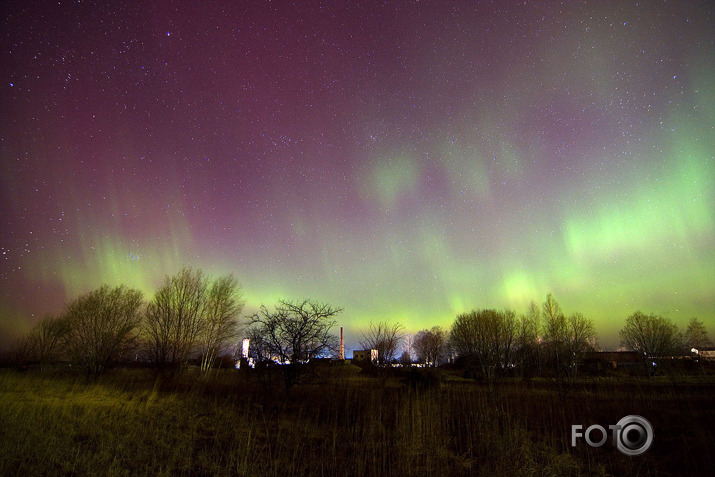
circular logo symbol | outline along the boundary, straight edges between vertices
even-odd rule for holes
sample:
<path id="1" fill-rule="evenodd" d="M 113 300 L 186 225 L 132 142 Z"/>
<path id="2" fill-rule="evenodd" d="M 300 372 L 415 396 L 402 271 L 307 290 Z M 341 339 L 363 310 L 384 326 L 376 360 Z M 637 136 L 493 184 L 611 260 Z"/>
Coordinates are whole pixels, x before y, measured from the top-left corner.
<path id="1" fill-rule="evenodd" d="M 616 431 L 616 447 L 623 453 L 630 456 L 636 456 L 642 454 L 650 448 L 653 440 L 653 429 L 649 421 L 641 416 L 635 415 L 628 415 L 618 421 Z"/>

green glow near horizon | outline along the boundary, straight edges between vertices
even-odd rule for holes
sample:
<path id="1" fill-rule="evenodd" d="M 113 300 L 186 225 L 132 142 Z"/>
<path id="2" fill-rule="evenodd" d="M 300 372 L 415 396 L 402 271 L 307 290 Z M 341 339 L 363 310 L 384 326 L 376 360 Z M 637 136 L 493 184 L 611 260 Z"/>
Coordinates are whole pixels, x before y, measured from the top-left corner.
<path id="1" fill-rule="evenodd" d="M 478 223 L 475 236 L 454 237 L 454 222 L 467 222 L 490 192 L 489 174 L 473 145 L 444 144 L 446 173 L 454 182 L 454 190 L 464 187 L 477 201 L 447 217 L 439 207 L 424 207 L 411 218 L 409 228 L 395 229 L 391 226 L 396 205 L 413 194 L 422 171 L 409 155 L 398 155 L 373 165 L 371 188 L 362 190 L 384 208 L 379 221 L 369 230 L 344 229 L 333 223 L 314 221 L 289 209 L 280 220 L 290 220 L 299 247 L 319 250 L 295 257 L 302 269 L 264 267 L 269 255 L 246 256 L 235 269 L 230 260 L 195 253 L 199 247 L 186 217 L 171 213 L 155 224 L 148 223 L 139 238 L 128 241 L 117 218 L 104 221 L 80 216 L 79 229 L 96 231 L 82 234 L 77 252 L 67 254 L 63 248 L 37 253 L 28 269 L 45 271 L 32 277 L 37 281 L 63 283 L 68 299 L 103 284 L 123 284 L 140 290 L 150 298 L 166 276 L 185 266 L 201 267 L 209 274 L 237 273 L 243 286 L 247 315 L 263 304 L 271 308 L 279 299 L 313 298 L 346 308 L 338 320 L 357 334 L 372 321 L 402 321 L 411 333 L 438 324 L 448 329 L 457 314 L 476 308 L 509 308 L 523 314 L 532 300 L 541 303 L 548 292 L 553 292 L 567 313 L 579 311 L 596 320 L 598 332 L 611 342 L 621 321 L 638 308 L 679 318 L 681 322 L 698 313 L 714 279 L 709 262 L 702 263 L 694 258 L 715 232 L 713 205 L 714 183 L 708 145 L 689 137 L 694 128 L 672 135 L 668 152 L 670 158 L 648 175 L 652 180 L 638 183 L 624 192 L 617 183 L 595 196 L 588 212 L 578 208 L 563 216 L 561 241 L 538 230 L 523 236 L 510 230 L 499 245 L 483 244 Z M 528 244 L 529 253 L 511 250 L 518 243 Z M 496 164 L 500 175 L 513 173 Z M 114 217 L 123 210 L 113 201 Z M 485 262 L 480 255 L 482 247 L 489 258 Z M 458 173 L 472 169 L 466 179 Z M 473 250 L 473 255 L 464 255 L 464 250 Z M 607 200 L 612 193 L 617 199 Z"/>
<path id="2" fill-rule="evenodd" d="M 166 277 L 189 265 L 213 276 L 232 273 L 243 286 L 247 314 L 278 301 L 310 298 L 346 308 L 338 321 L 356 332 L 372 321 L 403 321 L 409 332 L 439 324 L 448 329 L 457 314 L 477 308 L 513 309 L 520 314 L 551 291 L 567 313 L 580 312 L 595 321 L 598 334 L 614 347 L 621 322 L 635 310 L 666 315 L 682 326 L 693 315 L 715 328 L 715 71 L 710 7 L 699 4 L 569 3 L 557 12 L 536 2 L 505 14 L 505 9 L 464 9 L 458 17 L 440 1 L 419 6 L 436 21 L 428 32 L 411 5 L 395 6 L 406 14 L 385 16 L 381 32 L 370 31 L 372 9 L 356 9 L 342 28 L 326 30 L 308 7 L 295 7 L 284 20 L 321 33 L 293 42 L 294 29 L 275 29 L 275 16 L 236 15 L 243 36 L 271 30 L 270 36 L 255 36 L 252 53 L 229 48 L 222 63 L 194 54 L 187 35 L 172 34 L 158 65 L 150 47 L 123 49 L 120 69 L 114 46 L 128 40 L 123 29 L 106 30 L 92 9 L 76 12 L 100 34 L 111 33 L 112 41 L 75 45 L 74 24 L 28 15 L 8 25 L 26 46 L 14 49 L 5 97 L 12 115 L 4 122 L 0 206 L 9 226 L 0 229 L 4 320 L 31 320 L 104 283 L 138 288 L 149 299 Z M 236 40 L 235 31 L 218 28 L 197 39 L 224 45 Z M 57 69 L 56 57 L 87 57 L 91 45 L 98 69 L 74 60 Z M 153 45 L 152 32 L 138 16 L 135 44 Z M 37 31 L 19 27 L 25 20 L 59 34 L 50 46 Z M 178 28 L 189 20 L 180 11 L 166 13 Z M 38 57 L 29 62 L 22 59 L 25 50 Z"/>

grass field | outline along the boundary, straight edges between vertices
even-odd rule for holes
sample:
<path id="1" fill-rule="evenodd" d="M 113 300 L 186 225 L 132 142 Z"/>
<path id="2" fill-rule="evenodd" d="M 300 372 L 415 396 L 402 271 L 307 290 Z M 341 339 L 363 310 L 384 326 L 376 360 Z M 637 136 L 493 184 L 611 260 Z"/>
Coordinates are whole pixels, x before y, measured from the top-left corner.
<path id="1" fill-rule="evenodd" d="M 0 475 L 323 475 L 327 476 L 426 475 L 713 475 L 715 380 L 712 376 L 650 379 L 630 378 L 589 378 L 565 385 L 547 381 L 504 382 L 493 385 L 449 377 L 440 384 L 410 386 L 400 377 L 364 377 L 357 368 L 347 365 L 332 370 L 317 383 L 295 386 L 290 395 L 266 387 L 252 375 L 228 370 L 205 382 L 188 376 L 172 381 L 160 381 L 145 370 L 114 370 L 92 385 L 64 372 L 34 370 L 23 373 L 10 369 L 0 370 Z M 654 444 L 645 454 L 631 458 L 622 454 L 608 442 L 600 448 L 591 448 L 582 440 L 571 448 L 571 425 L 613 424 L 629 413 L 645 416 L 654 426 Z"/>

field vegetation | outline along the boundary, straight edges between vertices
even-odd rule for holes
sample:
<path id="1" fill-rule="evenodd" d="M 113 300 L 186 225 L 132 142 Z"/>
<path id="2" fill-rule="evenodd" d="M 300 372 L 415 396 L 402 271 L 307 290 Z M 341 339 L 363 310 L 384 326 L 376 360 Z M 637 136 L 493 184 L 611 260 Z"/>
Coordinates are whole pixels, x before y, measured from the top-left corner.
<path id="1" fill-rule="evenodd" d="M 0 475 L 331 475 L 391 475 L 404 476 L 467 475 L 712 475 L 715 414 L 712 409 L 715 377 L 704 373 L 693 376 L 619 376 L 583 377 L 566 382 L 545 379 L 486 381 L 465 379 L 447 369 L 391 369 L 332 362 L 314 369 L 310 380 L 285 393 L 277 376 L 273 379 L 255 370 L 223 370 L 206 378 L 197 371 L 167 380 L 146 369 L 112 369 L 92 382 L 60 365 L 21 372 L 16 369 L 0 369 Z M 612 424 L 627 414 L 643 415 L 652 422 L 655 438 L 648 452 L 634 458 L 622 454 L 609 442 L 599 448 L 588 447 L 582 439 L 575 448 L 571 446 L 571 425 Z"/>
<path id="2" fill-rule="evenodd" d="M 638 312 L 628 317 L 620 333 L 625 351 L 600 353 L 593 321 L 577 312 L 565 314 L 551 293 L 541 306 L 533 301 L 525 315 L 510 310 L 478 309 L 458 315 L 448 332 L 437 325 L 409 337 L 400 323 L 372 322 L 360 340 L 362 361 L 345 362 L 334 329 L 342 309 L 316 300 L 281 300 L 272 308 L 264 305 L 244 321 L 241 287 L 231 275 L 214 278 L 187 267 L 166 281 L 147 303 L 140 292 L 124 287 L 103 286 L 71 301 L 60 316 L 45 316 L 8 356 L 6 369 L 0 369 L 0 475 L 188 475 L 332 476 L 559 475 L 715 475 L 713 447 L 715 377 L 708 333 L 703 323 L 694 317 L 683 335 L 669 318 Z M 653 445 L 641 455 L 627 456 L 617 449 L 610 436 L 590 436 L 603 446 L 589 447 L 586 437 L 572 441 L 572 426 L 608 428 L 628 415 L 642 415 L 654 429 Z"/>

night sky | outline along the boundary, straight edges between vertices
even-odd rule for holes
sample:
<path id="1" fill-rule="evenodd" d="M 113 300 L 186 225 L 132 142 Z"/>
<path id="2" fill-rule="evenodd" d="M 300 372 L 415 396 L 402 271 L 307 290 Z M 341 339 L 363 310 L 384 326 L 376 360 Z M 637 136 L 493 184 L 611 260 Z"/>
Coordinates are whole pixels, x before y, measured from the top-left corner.
<path id="1" fill-rule="evenodd" d="M 443 1 L 157 2 L 3 2 L 0 59 L 0 342 L 8 343 L 47 313 L 59 313 L 68 300 L 103 284 L 135 286 L 150 297 L 166 276 L 188 265 L 212 274 L 234 273 L 243 286 L 249 312 L 280 299 L 312 298 L 345 308 L 339 319 L 352 348 L 369 321 L 401 321 L 410 332 L 438 324 L 448 328 L 458 313 L 477 308 L 511 308 L 520 313 L 551 291 L 566 313 L 580 312 L 594 320 L 602 346 L 613 348 L 625 317 L 637 310 L 671 317 L 681 328 L 695 315 L 715 333 L 715 25 L 710 2 L 457 2 Z"/>

